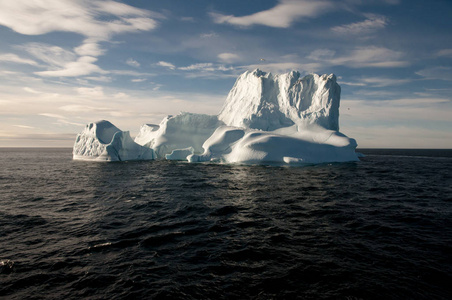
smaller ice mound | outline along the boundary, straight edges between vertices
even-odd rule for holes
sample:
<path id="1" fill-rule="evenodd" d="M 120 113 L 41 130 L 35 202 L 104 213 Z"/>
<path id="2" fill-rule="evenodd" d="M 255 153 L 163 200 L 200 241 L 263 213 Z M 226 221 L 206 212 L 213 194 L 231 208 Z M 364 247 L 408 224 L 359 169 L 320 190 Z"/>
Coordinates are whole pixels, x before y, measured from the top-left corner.
<path id="1" fill-rule="evenodd" d="M 165 157 L 168 160 L 187 160 L 187 157 L 191 155 L 193 155 L 194 149 L 191 147 L 189 147 L 189 148 L 173 150 L 171 153 L 172 154 L 166 154 Z"/>
<path id="2" fill-rule="evenodd" d="M 250 164 L 266 162 L 270 163 L 291 164 L 311 164 L 337 162 L 358 161 L 357 155 L 354 151 L 357 145 L 355 140 L 347 137 L 335 131 L 330 131 L 327 133 L 324 131 L 289 135 L 281 135 L 274 132 L 254 131 L 250 131 L 232 147 L 232 151 L 228 154 L 224 156 L 224 161 L 231 163 L 243 163 Z"/>
<path id="3" fill-rule="evenodd" d="M 135 140 L 138 144 L 154 149 L 157 158 L 165 158 L 165 154 L 171 154 L 173 150 L 184 149 L 192 147 L 194 153 L 201 153 L 204 151 L 202 147 L 205 140 L 210 137 L 217 127 L 225 124 L 218 120 L 217 116 L 192 113 L 182 112 L 178 115 L 174 116 L 167 116 L 160 124 L 157 130 L 150 130 L 149 125 L 145 125 L 141 128 L 140 133 Z"/>
<path id="4" fill-rule="evenodd" d="M 131 137 L 129 131 L 122 131 L 118 128 L 108 121 L 104 120 L 87 124 L 82 133 L 78 134 L 75 141 L 73 149 L 73 160 L 115 161 L 144 160 L 151 160 L 155 157 L 153 150 L 135 143 Z"/>
<path id="5" fill-rule="evenodd" d="M 311 164 L 335 162 L 358 161 L 358 157 L 354 151 L 357 145 L 355 140 L 347 137 L 339 132 L 315 126 L 302 132 L 298 132 L 298 128 L 295 124 L 294 126 L 283 128 L 273 131 L 264 131 L 228 126 L 223 126 L 217 129 L 209 139 L 203 145 L 205 152 L 201 155 L 191 155 L 186 158 L 190 162 L 220 161 L 226 163 L 259 164 L 265 163 L 288 164 Z"/>
<path id="6" fill-rule="evenodd" d="M 190 162 L 201 162 L 213 160 L 222 160 L 224 156 L 232 151 L 232 146 L 245 135 L 245 129 L 236 127 L 228 126 L 222 126 L 217 128 L 213 134 L 204 142 L 203 147 L 205 150 L 202 155 L 192 155 L 186 158 Z"/>

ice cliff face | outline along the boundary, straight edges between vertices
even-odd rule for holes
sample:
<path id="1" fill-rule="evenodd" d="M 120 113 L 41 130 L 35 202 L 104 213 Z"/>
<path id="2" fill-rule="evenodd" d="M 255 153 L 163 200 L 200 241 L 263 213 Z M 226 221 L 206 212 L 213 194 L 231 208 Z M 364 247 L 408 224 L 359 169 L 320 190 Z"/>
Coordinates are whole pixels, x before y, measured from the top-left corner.
<path id="1" fill-rule="evenodd" d="M 103 120 L 96 122 L 87 124 L 84 129 L 76 138 L 73 149 L 73 159 L 78 160 L 120 161 L 133 160 L 149 160 L 154 159 L 154 151 L 149 148 L 140 146 L 132 140 L 128 131 L 122 131 L 118 128 L 108 121 Z"/>
<path id="2" fill-rule="evenodd" d="M 248 71 L 239 76 L 228 96 L 224 105 L 218 116 L 226 125 L 264 130 L 269 131 L 295 124 L 301 129 L 313 125 L 317 125 L 326 129 L 339 130 L 338 120 L 339 116 L 340 86 L 336 83 L 336 78 L 333 74 L 320 76 L 313 74 L 301 77 L 299 72 L 293 71 L 285 74 L 275 75 L 258 70 Z"/>

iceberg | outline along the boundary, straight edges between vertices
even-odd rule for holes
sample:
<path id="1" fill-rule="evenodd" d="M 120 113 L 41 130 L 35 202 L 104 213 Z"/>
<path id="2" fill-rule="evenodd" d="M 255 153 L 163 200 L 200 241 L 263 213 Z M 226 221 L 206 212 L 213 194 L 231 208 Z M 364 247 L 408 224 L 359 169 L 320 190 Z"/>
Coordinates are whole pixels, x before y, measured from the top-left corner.
<path id="1" fill-rule="evenodd" d="M 108 121 L 103 120 L 96 122 L 87 124 L 84 129 L 76 138 L 73 149 L 73 160 L 80 160 L 114 161 L 145 160 L 151 160 L 155 158 L 154 151 L 148 147 L 144 147 L 134 142 L 128 131 L 122 131 L 118 128 Z"/>
<path id="2" fill-rule="evenodd" d="M 218 118 L 228 126 L 218 128 L 210 138 L 203 145 L 204 153 L 200 155 L 193 154 L 187 157 L 188 162 L 197 162 L 215 160 L 230 163 L 256 163 L 309 164 L 333 162 L 358 161 L 358 156 L 355 152 L 357 145 L 356 141 L 339 132 L 339 122 L 340 86 L 337 84 L 335 74 L 323 75 L 312 74 L 302 77 L 299 72 L 294 71 L 284 74 L 274 75 L 258 70 L 248 71 L 239 76 L 229 94 Z"/>
<path id="3" fill-rule="evenodd" d="M 357 145 L 356 141 L 339 132 L 339 110 L 341 89 L 334 74 L 322 75 L 312 74 L 305 76 L 296 71 L 274 75 L 257 69 L 253 71 L 247 71 L 238 77 L 218 115 L 209 115 L 183 112 L 175 116 L 170 115 L 163 119 L 159 125 L 146 124 L 141 127 L 139 133 L 133 142 L 128 132 L 123 132 L 107 121 L 103 121 L 89 124 L 82 133 L 78 135 L 74 147 L 74 159 L 117 160 L 139 160 L 150 159 L 185 160 L 192 163 L 211 161 L 226 163 L 260 164 L 265 163 L 290 164 L 310 164 L 353 161 L 358 161 L 359 154 L 355 152 Z"/>

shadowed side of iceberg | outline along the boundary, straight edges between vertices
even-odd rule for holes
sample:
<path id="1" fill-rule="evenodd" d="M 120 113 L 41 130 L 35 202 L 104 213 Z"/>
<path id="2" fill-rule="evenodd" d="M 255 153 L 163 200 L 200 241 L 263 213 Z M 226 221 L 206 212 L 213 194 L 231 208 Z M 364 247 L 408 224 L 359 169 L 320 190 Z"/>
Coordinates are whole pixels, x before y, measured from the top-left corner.
<path id="1" fill-rule="evenodd" d="M 122 131 L 111 123 L 107 121 L 103 120 L 96 122 L 87 124 L 84 129 L 76 138 L 73 149 L 73 160 L 116 161 L 145 160 L 151 160 L 155 158 L 154 150 L 144 147 L 134 142 L 128 131 Z"/>

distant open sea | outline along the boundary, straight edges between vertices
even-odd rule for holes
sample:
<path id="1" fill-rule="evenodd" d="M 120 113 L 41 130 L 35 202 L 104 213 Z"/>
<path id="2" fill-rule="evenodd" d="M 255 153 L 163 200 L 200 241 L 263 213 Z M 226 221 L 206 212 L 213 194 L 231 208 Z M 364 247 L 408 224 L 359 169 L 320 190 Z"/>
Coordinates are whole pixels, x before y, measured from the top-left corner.
<path id="1" fill-rule="evenodd" d="M 48 149 L 0 148 L 0 299 L 362 299 L 452 299 L 452 150 L 392 150 L 360 149 L 366 156 L 359 162 L 298 167 L 203 164 L 162 161 L 105 163 L 72 161 L 71 149 Z"/>

